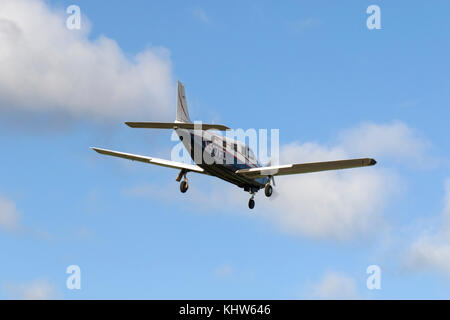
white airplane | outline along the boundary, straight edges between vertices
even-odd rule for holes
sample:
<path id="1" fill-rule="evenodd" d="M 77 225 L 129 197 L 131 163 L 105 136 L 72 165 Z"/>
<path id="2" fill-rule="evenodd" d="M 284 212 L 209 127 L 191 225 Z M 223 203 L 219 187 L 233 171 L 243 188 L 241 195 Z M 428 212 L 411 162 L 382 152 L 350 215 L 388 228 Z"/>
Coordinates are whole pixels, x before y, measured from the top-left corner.
<path id="1" fill-rule="evenodd" d="M 195 124 L 191 122 L 188 111 L 184 86 L 181 82 L 178 82 L 176 113 L 176 121 L 172 123 L 154 122 L 125 122 L 129 127 L 138 128 L 175 129 L 184 146 L 196 164 L 190 164 L 157 158 L 102 149 L 93 147 L 92 149 L 101 154 L 172 168 L 180 170 L 176 180 L 180 185 L 180 192 L 185 193 L 188 189 L 188 181 L 186 176 L 187 172 L 194 172 L 214 176 L 238 186 L 251 194 L 248 204 L 249 208 L 253 209 L 255 205 L 254 197 L 255 193 L 264 188 L 266 197 L 270 197 L 273 191 L 272 184 L 275 185 L 274 176 L 287 175 L 370 166 L 377 164 L 374 159 L 367 158 L 333 161 L 272 166 L 261 166 L 249 146 L 240 142 L 212 132 L 214 130 L 224 131 L 230 129 L 224 125 L 212 124 Z"/>

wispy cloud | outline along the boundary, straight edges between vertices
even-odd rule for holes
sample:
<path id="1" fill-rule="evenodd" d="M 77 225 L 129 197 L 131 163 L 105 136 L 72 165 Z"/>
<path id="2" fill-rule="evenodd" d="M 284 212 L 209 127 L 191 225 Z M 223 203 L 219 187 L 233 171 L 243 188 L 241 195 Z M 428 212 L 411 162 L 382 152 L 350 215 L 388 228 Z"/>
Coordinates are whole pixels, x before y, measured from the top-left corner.
<path id="1" fill-rule="evenodd" d="M 210 23 L 210 18 L 207 14 L 204 9 L 197 7 L 192 10 L 192 13 L 195 18 L 204 23 Z"/>
<path id="2" fill-rule="evenodd" d="M 55 298 L 56 292 L 56 288 L 47 280 L 43 279 L 39 279 L 28 283 L 12 284 L 14 283 L 3 283 L 3 290 L 8 297 L 13 299 L 36 300 L 47 300 Z"/>
<path id="3" fill-rule="evenodd" d="M 0 228 L 7 231 L 15 231 L 19 229 L 20 225 L 20 221 L 21 215 L 17 209 L 15 203 L 10 200 L 0 196 Z"/>
<path id="4" fill-rule="evenodd" d="M 299 19 L 291 21 L 290 21 L 286 23 L 287 27 L 291 32 L 299 34 L 304 32 L 307 30 L 318 27 L 322 24 L 321 20 L 314 18 L 307 18 L 303 19 Z"/>
<path id="5" fill-rule="evenodd" d="M 17 208 L 16 204 L 11 200 L 4 197 L 0 195 L 0 230 L 10 232 L 14 232 L 14 234 L 24 236 L 30 236 L 36 239 L 44 240 L 48 241 L 54 239 L 53 235 L 39 228 L 35 227 L 31 227 L 26 225 L 21 222 L 23 214 Z"/>
<path id="6" fill-rule="evenodd" d="M 415 107 L 419 105 L 420 105 L 421 101 L 417 99 L 410 99 L 402 101 L 396 105 L 399 107 L 402 108 L 408 108 Z"/>
<path id="7" fill-rule="evenodd" d="M 340 273 L 334 272 L 328 272 L 316 283 L 310 285 L 305 289 L 307 298 L 318 299 L 344 299 L 348 300 L 353 299 L 360 299 L 360 295 L 358 293 L 356 283 L 354 279 L 350 277 Z"/>
<path id="8" fill-rule="evenodd" d="M 407 251 L 405 259 L 405 265 L 410 270 L 416 271 L 437 270 L 450 278 L 450 179 L 446 179 L 445 185 L 444 208 L 436 225 L 431 228 L 426 228 L 422 235 L 419 236 L 418 239 L 413 242 Z"/>
<path id="9" fill-rule="evenodd" d="M 214 270 L 214 274 L 218 277 L 223 278 L 228 278 L 233 276 L 234 274 L 234 268 L 229 264 L 223 264 L 219 266 Z"/>

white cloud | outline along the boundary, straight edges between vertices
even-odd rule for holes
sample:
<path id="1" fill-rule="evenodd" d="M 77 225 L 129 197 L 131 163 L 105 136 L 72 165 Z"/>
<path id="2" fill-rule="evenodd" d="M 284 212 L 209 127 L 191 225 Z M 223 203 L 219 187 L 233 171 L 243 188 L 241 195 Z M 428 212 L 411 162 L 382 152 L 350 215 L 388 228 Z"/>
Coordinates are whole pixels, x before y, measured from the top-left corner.
<path id="1" fill-rule="evenodd" d="M 382 212 L 391 191 L 395 191 L 396 179 L 379 168 L 359 168 L 338 172 L 325 172 L 279 177 L 276 181 L 277 197 L 267 204 L 261 204 L 270 210 L 264 210 L 263 216 L 269 220 L 274 222 L 285 231 L 293 234 L 310 236 L 316 238 L 331 238 L 337 240 L 348 240 L 358 235 L 369 235 L 374 232 L 378 232 L 385 227 L 382 217 Z M 289 159 L 298 163 L 316 161 L 336 160 L 350 157 L 343 149 L 331 149 L 315 144 L 292 144 L 281 149 L 281 159 Z"/>
<path id="2" fill-rule="evenodd" d="M 26 235 L 34 237 L 41 240 L 49 240 L 53 239 L 53 235 L 49 233 L 38 228 L 34 228 L 24 225 L 21 221 L 22 217 L 22 213 L 17 209 L 16 204 L 12 201 L 0 195 L 0 230 L 11 232 L 13 232 L 17 235 L 25 236 Z"/>
<path id="3" fill-rule="evenodd" d="M 266 205 L 269 210 L 264 210 L 264 217 L 274 222 L 286 232 L 318 238 L 330 238 L 338 240 L 348 240 L 357 235 L 368 234 L 382 230 L 385 226 L 382 217 L 383 209 L 391 192 L 395 192 L 397 179 L 380 168 L 373 167 L 339 171 L 335 171 L 278 177 L 276 183 L 277 197 Z M 284 163 L 296 163 L 335 160 L 350 158 L 350 153 L 340 146 L 332 148 L 313 143 L 298 144 L 294 143 L 281 148 L 280 157 Z M 370 153 L 366 156 L 371 157 Z"/>
<path id="4" fill-rule="evenodd" d="M 374 234 L 387 230 L 388 225 L 383 217 L 383 210 L 391 196 L 403 188 L 395 171 L 383 169 L 388 161 L 381 161 L 374 167 L 279 177 L 276 182 L 277 197 L 266 206 L 270 210 L 264 210 L 263 216 L 276 224 L 288 233 L 318 238 L 325 238 L 344 241 L 352 239 L 357 236 Z M 282 163 L 295 163 L 343 159 L 355 157 L 374 157 L 379 160 L 378 156 L 406 160 L 412 157 L 423 157 L 427 142 L 419 137 L 404 123 L 395 122 L 390 124 L 382 124 L 366 123 L 358 126 L 339 135 L 338 144 L 333 147 L 329 147 L 315 143 L 295 143 L 281 147 L 280 156 Z"/>
<path id="5" fill-rule="evenodd" d="M 89 39 L 89 23 L 83 15 L 81 30 L 68 30 L 65 21 L 69 15 L 64 12 L 51 9 L 43 0 L 1 0 L 0 5 L 0 82 L 0 109 L 9 112 L 57 112 L 77 117 L 112 118 L 122 118 L 133 119 L 138 117 L 159 118 L 172 116 L 173 88 L 171 73 L 171 64 L 167 51 L 163 48 L 148 49 L 131 58 L 127 57 L 115 41 L 104 36 L 94 40 Z"/>
<path id="6" fill-rule="evenodd" d="M 0 228 L 1 228 L 8 231 L 17 230 L 19 227 L 20 214 L 15 205 L 13 202 L 5 198 L 0 196 Z"/>
<path id="7" fill-rule="evenodd" d="M 410 248 L 406 264 L 414 270 L 421 270 L 432 269 L 440 271 L 450 277 L 450 238 L 430 237 L 424 236 L 415 241 Z"/>
<path id="8" fill-rule="evenodd" d="M 354 279 L 345 275 L 338 273 L 334 272 L 330 272 L 325 274 L 321 280 L 317 283 L 310 285 L 307 289 L 307 296 L 314 299 L 360 299 L 359 295 L 357 291 L 356 283 Z"/>
<path id="9" fill-rule="evenodd" d="M 204 23 L 208 23 L 210 22 L 210 18 L 209 17 L 206 13 L 204 9 L 200 8 L 194 8 L 192 12 L 194 17 Z"/>
<path id="10" fill-rule="evenodd" d="M 378 158 L 390 158 L 410 162 L 411 159 L 416 162 L 422 160 L 426 155 L 427 148 L 429 147 L 429 143 L 418 135 L 416 131 L 409 127 L 404 122 L 395 121 L 395 122 L 384 124 L 364 123 L 352 129 L 345 131 L 339 135 L 340 144 L 346 149 L 351 151 L 356 154 L 370 154 Z"/>
<path id="11" fill-rule="evenodd" d="M 437 270 L 450 277 L 450 179 L 447 179 L 445 183 L 445 198 L 444 196 L 445 205 L 440 217 L 438 225 L 439 227 L 423 233 L 416 241 L 414 241 L 407 251 L 405 262 L 407 268 L 418 271 L 430 270 Z"/>
<path id="12" fill-rule="evenodd" d="M 15 284 L 8 283 L 3 285 L 3 288 L 5 292 L 9 297 L 14 299 L 35 300 L 47 300 L 51 299 L 55 297 L 56 290 L 52 284 L 46 280 L 39 279 L 29 283 Z"/>

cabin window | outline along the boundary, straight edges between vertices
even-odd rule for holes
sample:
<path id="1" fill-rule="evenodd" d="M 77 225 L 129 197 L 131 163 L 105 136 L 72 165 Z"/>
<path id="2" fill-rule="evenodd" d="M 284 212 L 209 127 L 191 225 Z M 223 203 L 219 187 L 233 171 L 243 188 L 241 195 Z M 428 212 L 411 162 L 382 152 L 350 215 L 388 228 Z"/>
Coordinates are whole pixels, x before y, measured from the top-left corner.
<path id="1" fill-rule="evenodd" d="M 233 147 L 234 147 L 234 151 L 237 152 L 238 151 L 238 147 L 237 144 L 234 144 Z"/>
<path id="2" fill-rule="evenodd" d="M 250 148 L 248 148 L 248 155 L 250 159 L 255 159 L 255 155 L 254 154 Z"/>

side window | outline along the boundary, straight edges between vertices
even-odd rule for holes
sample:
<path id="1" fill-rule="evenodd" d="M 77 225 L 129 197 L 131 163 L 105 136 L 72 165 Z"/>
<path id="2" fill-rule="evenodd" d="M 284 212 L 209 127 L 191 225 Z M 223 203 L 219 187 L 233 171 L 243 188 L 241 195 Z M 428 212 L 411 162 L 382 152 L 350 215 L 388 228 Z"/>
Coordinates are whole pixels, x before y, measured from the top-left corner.
<path id="1" fill-rule="evenodd" d="M 238 147 L 237 144 L 234 144 L 233 147 L 234 147 L 234 151 L 237 152 L 238 151 Z"/>
<path id="2" fill-rule="evenodd" d="M 255 156 L 251 149 L 249 149 L 249 156 L 251 159 L 255 159 Z"/>

